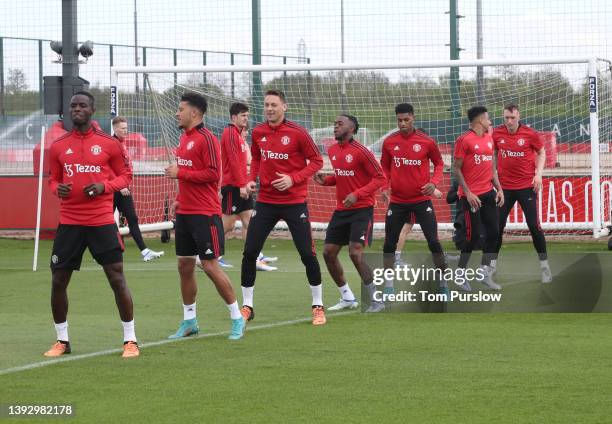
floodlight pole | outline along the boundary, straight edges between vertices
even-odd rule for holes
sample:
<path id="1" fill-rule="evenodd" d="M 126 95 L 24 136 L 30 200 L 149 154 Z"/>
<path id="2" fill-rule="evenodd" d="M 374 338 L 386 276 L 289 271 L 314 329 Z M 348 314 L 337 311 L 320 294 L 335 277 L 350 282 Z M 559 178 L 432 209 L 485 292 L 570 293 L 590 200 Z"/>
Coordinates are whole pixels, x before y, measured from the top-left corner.
<path id="1" fill-rule="evenodd" d="M 77 36 L 77 0 L 62 0 L 62 54 L 63 58 L 62 69 L 62 98 L 63 124 L 64 128 L 68 131 L 72 130 L 73 125 L 69 115 L 70 105 L 70 101 L 73 94 L 73 82 L 77 80 L 79 75 Z"/>
<path id="2" fill-rule="evenodd" d="M 344 71 L 340 71 L 341 85 L 341 109 L 342 113 L 348 113 L 347 95 L 346 88 L 345 74 Z M 345 1 L 341 0 L 341 20 L 340 24 L 341 30 L 341 63 L 345 63 L 345 39 L 344 16 L 344 2 Z"/>
<path id="3" fill-rule="evenodd" d="M 477 59 L 483 59 L 483 42 L 482 19 L 482 0 L 476 0 L 477 12 Z M 476 82 L 476 94 L 477 102 L 482 105 L 486 105 L 486 101 L 484 93 L 485 90 L 484 71 L 483 67 L 479 66 L 481 67 L 477 67 Z"/>
<path id="4" fill-rule="evenodd" d="M 261 65 L 261 5 L 260 0 L 252 0 L 252 65 Z M 251 94 L 253 110 L 253 120 L 256 122 L 263 122 L 263 86 L 261 72 L 253 72 L 253 82 Z"/>
<path id="5" fill-rule="evenodd" d="M 458 21 L 459 17 L 458 12 L 457 0 L 450 0 L 449 10 L 450 24 L 450 60 L 458 60 L 460 54 L 458 26 Z M 453 120 L 461 117 L 461 109 L 459 79 L 459 67 L 450 67 L 450 78 L 451 112 Z"/>

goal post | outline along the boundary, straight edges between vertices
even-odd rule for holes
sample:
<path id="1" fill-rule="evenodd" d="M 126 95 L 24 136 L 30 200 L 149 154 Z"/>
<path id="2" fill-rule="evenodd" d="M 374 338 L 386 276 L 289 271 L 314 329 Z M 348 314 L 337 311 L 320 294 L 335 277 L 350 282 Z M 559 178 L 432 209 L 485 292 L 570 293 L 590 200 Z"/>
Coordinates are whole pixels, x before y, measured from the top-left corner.
<path id="1" fill-rule="evenodd" d="M 463 112 L 477 103 L 476 68 L 483 69 L 485 102 L 495 126 L 501 124 L 503 104 L 518 103 L 524 122 L 540 132 L 548 153 L 542 191 L 538 200 L 542 228 L 549 234 L 559 235 L 588 234 L 599 237 L 607 233 L 612 213 L 612 69 L 609 61 L 591 57 L 528 58 L 456 60 L 392 63 L 324 63 L 320 64 L 148 67 L 111 67 L 111 116 L 127 116 L 131 132 L 142 134 L 141 144 L 131 146 L 134 171 L 133 191 L 142 229 L 153 231 L 172 228 L 171 211 L 177 186 L 163 177 L 163 170 L 174 153 L 180 133 L 175 122 L 174 115 L 181 93 L 195 91 L 205 95 L 210 105 L 204 122 L 218 137 L 229 120 L 229 105 L 235 101 L 245 102 L 254 110 L 261 110 L 261 93 L 254 94 L 253 74 L 262 75 L 263 89 L 276 88 L 285 91 L 288 99 L 287 118 L 307 127 L 325 158 L 324 171 L 331 171 L 326 149 L 333 140 L 327 131 L 338 113 L 352 113 L 366 130 L 357 135 L 379 158 L 382 139 L 397 127 L 393 110 L 396 103 L 409 102 L 415 106 L 416 125 L 437 140 L 444 159 L 445 170 L 441 189 L 445 195 L 452 178 L 450 171 L 454 141 L 467 127 L 467 118 L 454 118 L 451 112 L 450 67 L 459 69 L 459 101 Z M 335 205 L 334 189 L 310 183 L 308 200 L 314 229 L 325 229 Z M 435 200 L 434 205 L 441 230 L 453 230 L 454 208 L 441 200 Z M 510 214 L 507 230 L 517 234 L 528 234 L 525 220 L 518 206 Z M 384 206 L 379 198 L 375 215 L 375 228 L 384 228 Z M 140 81 L 141 91 L 134 90 L 134 74 Z"/>

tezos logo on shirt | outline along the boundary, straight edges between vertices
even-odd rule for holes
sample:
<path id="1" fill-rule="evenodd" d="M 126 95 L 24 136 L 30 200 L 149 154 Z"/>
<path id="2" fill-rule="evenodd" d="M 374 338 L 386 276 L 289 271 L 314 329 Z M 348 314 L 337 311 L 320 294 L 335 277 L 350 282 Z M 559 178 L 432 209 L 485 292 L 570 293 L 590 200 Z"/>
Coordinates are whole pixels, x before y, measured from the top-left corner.
<path id="1" fill-rule="evenodd" d="M 184 158 L 178 157 L 177 158 L 177 164 L 183 166 L 187 166 L 192 167 L 193 165 L 192 160 L 182 159 Z"/>
<path id="2" fill-rule="evenodd" d="M 102 148 L 98 145 L 93 145 L 90 149 L 93 155 L 98 155 L 102 152 Z"/>
<path id="3" fill-rule="evenodd" d="M 72 177 L 76 173 L 100 173 L 102 168 L 98 165 L 85 165 L 76 163 L 74 164 L 70 164 L 64 163 L 65 172 L 68 177 Z"/>
<path id="4" fill-rule="evenodd" d="M 480 164 L 483 162 L 492 161 L 492 155 L 479 155 L 475 154 L 474 157 L 475 164 Z"/>

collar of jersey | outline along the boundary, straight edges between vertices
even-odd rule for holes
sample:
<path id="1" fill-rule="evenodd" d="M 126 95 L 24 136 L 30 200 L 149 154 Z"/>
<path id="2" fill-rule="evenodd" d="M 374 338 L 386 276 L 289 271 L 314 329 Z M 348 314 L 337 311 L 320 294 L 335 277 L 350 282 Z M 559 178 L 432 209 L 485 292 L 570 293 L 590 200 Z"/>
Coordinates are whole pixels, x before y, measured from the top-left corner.
<path id="1" fill-rule="evenodd" d="M 80 137 L 87 138 L 92 136 L 93 134 L 94 136 L 94 128 L 93 126 L 89 126 L 91 127 L 84 133 L 82 133 L 76 130 L 76 128 L 73 128 L 72 131 L 73 135 Z"/>
<path id="2" fill-rule="evenodd" d="M 200 129 L 204 128 L 204 125 L 202 121 L 201 123 L 200 123 L 194 127 L 190 129 L 185 131 L 185 134 L 190 135 L 199 130 Z"/>
<path id="3" fill-rule="evenodd" d="M 266 123 L 270 129 L 275 130 L 277 130 L 284 125 L 287 121 L 287 120 L 285 117 L 282 122 L 279 124 L 275 126 L 271 125 L 267 120 Z"/>

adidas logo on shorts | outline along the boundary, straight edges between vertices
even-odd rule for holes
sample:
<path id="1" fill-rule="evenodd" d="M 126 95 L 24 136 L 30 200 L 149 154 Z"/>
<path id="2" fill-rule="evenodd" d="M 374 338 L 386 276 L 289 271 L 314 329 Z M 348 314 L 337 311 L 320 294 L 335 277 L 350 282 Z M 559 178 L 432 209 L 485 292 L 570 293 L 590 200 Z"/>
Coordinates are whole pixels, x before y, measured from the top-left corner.
<path id="1" fill-rule="evenodd" d="M 205 252 L 205 254 L 212 254 L 213 253 L 211 249 L 207 249 Z"/>
<path id="2" fill-rule="evenodd" d="M 300 216 L 300 218 L 305 219 L 303 218 L 307 218 L 307 215 L 304 213 L 303 212 Z"/>

